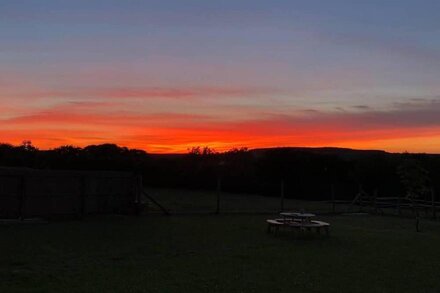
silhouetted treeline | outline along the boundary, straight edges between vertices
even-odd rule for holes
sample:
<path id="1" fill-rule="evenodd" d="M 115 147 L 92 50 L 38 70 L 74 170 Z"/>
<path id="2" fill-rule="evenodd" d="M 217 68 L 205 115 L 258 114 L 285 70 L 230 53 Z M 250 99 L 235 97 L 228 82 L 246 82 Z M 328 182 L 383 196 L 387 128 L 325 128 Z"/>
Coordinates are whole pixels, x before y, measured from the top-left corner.
<path id="1" fill-rule="evenodd" d="M 7 144 L 0 144 L 0 165 L 5 166 L 28 167 L 40 169 L 61 169 L 84 170 L 124 170 L 140 172 L 144 168 L 149 157 L 145 151 L 122 147 L 112 144 L 92 145 L 82 148 L 71 146 L 63 146 L 50 150 L 39 150 L 30 143 L 26 141 L 21 146 L 14 146 Z"/>
<path id="2" fill-rule="evenodd" d="M 187 154 L 172 154 L 168 155 L 148 154 L 144 151 L 122 147 L 113 144 L 93 145 L 82 148 L 70 146 L 64 146 L 51 150 L 38 150 L 28 141 L 19 146 L 0 144 L 0 165 L 28 167 L 43 169 L 114 170 L 132 171 L 143 175 L 144 185 L 159 187 L 198 189 L 216 189 L 217 179 L 221 178 L 223 191 L 255 193 L 273 196 L 279 196 L 281 181 L 283 181 L 286 197 L 313 199 L 329 199 L 332 185 L 338 199 L 352 199 L 361 186 L 364 191 L 381 196 L 403 196 L 407 192 L 398 171 L 400 166 L 409 160 L 416 162 L 427 176 L 428 187 L 440 191 L 440 155 L 418 154 L 393 154 L 380 151 L 362 151 L 333 148 L 281 148 L 249 150 L 244 148 L 218 153 L 208 148 L 194 148 Z"/>

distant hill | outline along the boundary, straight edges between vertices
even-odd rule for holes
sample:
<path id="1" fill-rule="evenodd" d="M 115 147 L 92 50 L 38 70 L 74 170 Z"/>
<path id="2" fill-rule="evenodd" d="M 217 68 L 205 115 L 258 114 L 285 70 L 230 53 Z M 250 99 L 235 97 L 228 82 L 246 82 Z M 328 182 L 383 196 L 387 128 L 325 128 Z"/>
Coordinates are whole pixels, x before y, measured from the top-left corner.
<path id="1" fill-rule="evenodd" d="M 249 149 L 249 152 L 256 158 L 264 157 L 268 153 L 279 152 L 285 154 L 298 154 L 303 153 L 321 155 L 327 155 L 336 156 L 340 158 L 347 159 L 351 159 L 362 158 L 362 157 L 375 155 L 376 156 L 398 156 L 404 153 L 396 153 L 388 152 L 383 150 L 367 149 L 364 150 L 360 149 L 343 148 L 335 147 L 271 147 L 269 148 L 261 148 Z M 159 158 L 175 159 L 184 157 L 188 154 L 184 153 L 165 153 L 161 154 L 149 153 L 150 157 Z M 420 155 L 430 157 L 440 157 L 440 154 L 420 153 L 409 153 L 415 155 Z"/>
<path id="2" fill-rule="evenodd" d="M 250 150 L 257 156 L 262 156 L 268 152 L 279 151 L 287 153 L 309 153 L 325 155 L 336 155 L 340 157 L 351 158 L 367 155 L 380 155 L 393 154 L 382 150 L 360 150 L 347 148 L 327 147 L 281 147 L 279 148 L 260 148 Z"/>

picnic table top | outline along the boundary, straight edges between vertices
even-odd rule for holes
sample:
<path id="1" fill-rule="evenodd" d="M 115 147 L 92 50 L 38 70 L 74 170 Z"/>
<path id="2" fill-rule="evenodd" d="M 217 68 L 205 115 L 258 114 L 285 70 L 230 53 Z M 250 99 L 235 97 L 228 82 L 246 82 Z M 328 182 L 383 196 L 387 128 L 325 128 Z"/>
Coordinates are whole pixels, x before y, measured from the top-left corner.
<path id="1" fill-rule="evenodd" d="M 317 228 L 322 227 L 326 227 L 330 226 L 330 224 L 326 222 L 320 221 L 312 221 L 304 223 L 305 222 L 286 222 L 281 219 L 267 219 L 266 222 L 272 225 L 277 225 L 281 226 L 282 225 L 294 227 L 315 227 Z"/>
<path id="2" fill-rule="evenodd" d="M 315 216 L 315 214 L 309 213 L 290 212 L 289 212 L 281 212 L 280 215 L 285 217 L 302 218 L 310 218 Z"/>

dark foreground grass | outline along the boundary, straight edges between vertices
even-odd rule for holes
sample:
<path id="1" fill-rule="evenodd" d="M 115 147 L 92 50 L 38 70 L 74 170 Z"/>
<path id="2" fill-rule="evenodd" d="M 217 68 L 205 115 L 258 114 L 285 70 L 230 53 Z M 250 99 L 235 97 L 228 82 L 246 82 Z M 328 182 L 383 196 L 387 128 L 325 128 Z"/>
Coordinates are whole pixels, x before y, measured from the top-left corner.
<path id="1" fill-rule="evenodd" d="M 343 216 L 323 218 L 332 223 L 331 236 L 327 239 L 323 237 L 297 239 L 284 235 L 274 236 L 265 233 L 265 216 L 238 215 L 218 216 L 162 216 L 156 215 L 137 218 L 116 216 L 90 218 L 86 220 L 35 225 L 0 225 L 0 292 L 440 292 L 440 224 L 435 222 L 422 222 L 423 233 L 415 233 L 412 220 L 387 217 L 359 216 Z"/>

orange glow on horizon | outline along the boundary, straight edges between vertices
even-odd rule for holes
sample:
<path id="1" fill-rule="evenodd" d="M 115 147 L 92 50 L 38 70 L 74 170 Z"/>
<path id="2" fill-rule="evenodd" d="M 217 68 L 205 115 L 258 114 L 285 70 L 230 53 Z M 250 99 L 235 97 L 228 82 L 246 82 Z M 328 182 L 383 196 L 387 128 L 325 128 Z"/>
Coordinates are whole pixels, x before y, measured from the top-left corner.
<path id="1" fill-rule="evenodd" d="M 87 130 L 44 130 L 32 129 L 17 131 L 18 130 L 1 131 L 1 143 L 21 144 L 22 140 L 31 140 L 34 145 L 41 149 L 50 149 L 65 145 L 72 145 L 82 147 L 93 144 L 114 143 L 118 145 L 133 148 L 142 149 L 150 153 L 185 153 L 191 148 L 197 146 L 208 146 L 218 151 L 225 151 L 236 147 L 259 148 L 282 147 L 340 147 L 358 149 L 378 149 L 393 152 L 416 152 L 439 153 L 440 145 L 440 132 L 437 128 L 423 131 L 410 129 L 411 130 L 376 131 L 369 133 L 350 133 L 343 130 L 330 132 L 325 130 L 321 131 L 313 130 L 309 132 L 273 134 L 267 133 L 255 133 L 248 129 L 219 130 L 211 129 L 157 129 L 144 129 L 143 131 L 135 129 L 116 130 L 118 134 L 124 133 L 129 134 L 122 138 L 111 131 L 102 129 L 93 131 Z"/>
<path id="2" fill-rule="evenodd" d="M 200 100 L 194 101 L 195 97 L 206 95 L 222 95 L 226 98 L 233 94 L 251 93 L 251 90 L 210 88 L 196 89 L 189 88 L 178 90 L 167 89 L 137 90 L 114 92 L 113 98 L 72 101 L 62 99 L 60 103 L 54 100 L 40 101 L 35 105 L 24 107 L 19 105 L 0 103 L 0 114 L 3 114 L 0 126 L 0 142 L 5 143 L 19 144 L 24 140 L 31 140 L 36 147 L 43 149 L 55 148 L 64 145 L 72 145 L 82 147 L 93 144 L 113 143 L 131 148 L 142 149 L 152 153 L 184 153 L 194 146 L 208 146 L 221 152 L 236 147 L 261 148 L 294 146 L 301 147 L 323 147 L 328 146 L 361 149 L 378 149 L 394 152 L 419 152 L 440 153 L 440 126 L 438 122 L 438 111 L 440 111 L 440 102 L 433 100 L 414 101 L 395 105 L 394 107 L 377 110 L 364 106 L 348 111 L 337 111 L 330 109 L 319 110 L 298 108 L 274 109 L 266 105 L 258 105 L 248 106 L 240 104 L 238 100 L 247 102 L 246 97 L 233 101 L 239 105 L 224 105 L 216 103 L 216 99 Z M 137 95 L 143 96 L 149 94 L 153 96 L 141 100 L 137 100 Z M 174 95 L 178 95 L 177 100 L 168 101 Z M 126 101 L 122 95 L 130 95 Z M 157 100 L 153 95 L 162 95 Z M 103 91 L 102 96 L 111 93 Z"/>

